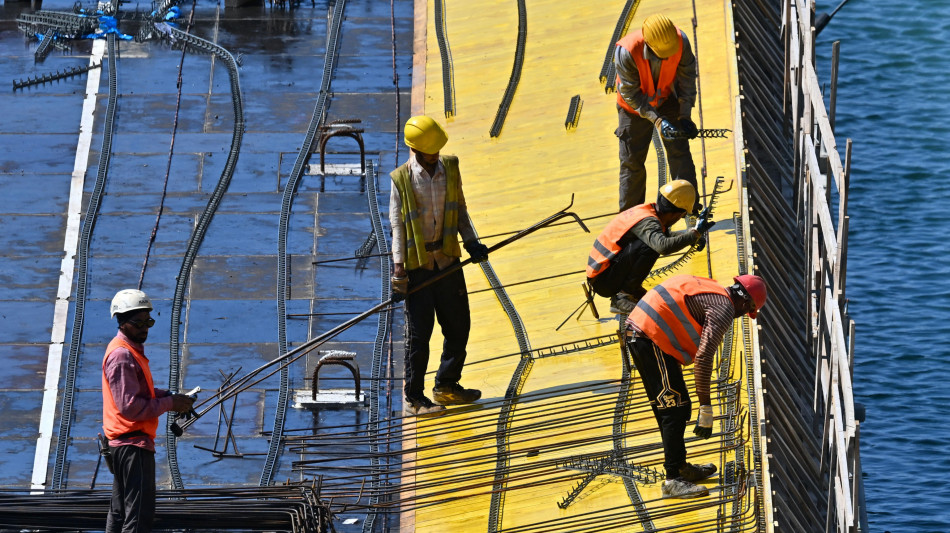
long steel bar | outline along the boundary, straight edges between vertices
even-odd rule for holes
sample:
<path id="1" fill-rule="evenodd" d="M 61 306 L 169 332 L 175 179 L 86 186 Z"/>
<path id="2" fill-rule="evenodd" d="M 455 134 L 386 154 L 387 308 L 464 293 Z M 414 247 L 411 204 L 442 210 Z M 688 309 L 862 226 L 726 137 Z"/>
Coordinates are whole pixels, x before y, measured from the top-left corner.
<path id="1" fill-rule="evenodd" d="M 186 429 L 210 410 L 226 399 L 266 379 L 330 339 L 393 303 L 391 298 L 365 311 L 359 315 L 306 342 L 265 364 L 239 379 L 230 387 L 219 392 L 200 403 L 201 410 L 197 411 L 197 415 L 180 424 L 181 429 Z M 563 218 L 571 217 L 586 231 L 590 232 L 578 216 L 568 210 L 573 204 L 573 195 L 570 205 L 547 218 L 488 248 L 490 254 Z M 473 262 L 470 258 L 457 264 L 411 290 L 410 293 L 423 289 Z M 256 377 L 276 365 L 277 369 L 260 378 Z"/>

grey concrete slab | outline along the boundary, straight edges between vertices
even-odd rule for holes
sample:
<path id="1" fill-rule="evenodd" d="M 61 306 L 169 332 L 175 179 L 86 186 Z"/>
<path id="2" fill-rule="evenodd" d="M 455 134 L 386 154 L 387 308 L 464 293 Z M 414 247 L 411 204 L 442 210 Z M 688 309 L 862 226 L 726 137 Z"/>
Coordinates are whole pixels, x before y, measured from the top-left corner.
<path id="1" fill-rule="evenodd" d="M 0 393 L 0 410 L 3 414 L 4 422 L 0 431 L 0 438 L 36 438 L 35 420 L 40 409 L 42 393 L 38 391 L 26 391 L 22 391 Z"/>
<path id="2" fill-rule="evenodd" d="M 48 346 L 39 344 L 0 344 L 0 365 L 4 370 L 0 375 L 0 390 L 17 389 L 42 389 L 45 383 Z"/>
<path id="3" fill-rule="evenodd" d="M 0 132 L 32 131 L 38 134 L 67 134 L 78 135 L 78 127 L 81 111 L 82 93 L 62 95 L 36 92 L 31 94 L 20 92 L 11 93 L 4 91 L 0 95 L 0 109 L 3 109 L 3 119 Z M 84 86 L 77 89 L 83 92 Z M 56 66 L 61 69 L 66 66 Z"/>
<path id="4" fill-rule="evenodd" d="M 31 174 L 35 175 L 48 174 L 71 174 L 73 170 L 78 133 L 70 134 L 50 134 L 24 136 L 20 135 L 0 135 L 0 174 Z"/>
<path id="5" fill-rule="evenodd" d="M 61 265 L 61 254 L 53 255 L 41 255 L 36 254 L 19 257 L 3 257 L 0 261 L 0 299 L 11 300 L 34 300 L 48 302 L 55 299 L 58 287 L 58 281 Z"/>
<path id="6" fill-rule="evenodd" d="M 100 215 L 92 235 L 91 248 L 99 250 L 134 250 L 140 253 L 144 253 L 155 220 L 153 216 L 137 215 L 109 215 Z M 160 254 L 183 253 L 193 229 L 193 216 L 170 214 L 166 213 L 162 217 L 153 247 L 153 252 Z"/>
<path id="7" fill-rule="evenodd" d="M 190 289 L 192 298 L 207 299 L 257 299 L 261 300 L 276 299 L 277 258 L 272 255 L 260 255 L 258 256 L 202 256 L 197 259 L 193 271 Z"/>
<path id="8" fill-rule="evenodd" d="M 30 343 L 45 344 L 50 342 L 51 327 L 53 314 L 53 303 L 46 301 L 8 301 L 0 300 L 0 344 L 23 343 Z"/>
<path id="9" fill-rule="evenodd" d="M 0 454 L 0 488 L 16 488 L 21 489 L 29 486 L 31 480 L 33 467 L 32 461 L 28 460 L 33 455 L 36 445 L 35 437 L 28 438 L 20 437 L 3 438 L 3 449 L 4 453 Z"/>
<path id="10" fill-rule="evenodd" d="M 52 174 L 12 173 L 0 176 L 0 213 L 11 214 L 37 214 L 56 213 L 65 211 L 69 202 L 68 193 L 71 174 Z"/>

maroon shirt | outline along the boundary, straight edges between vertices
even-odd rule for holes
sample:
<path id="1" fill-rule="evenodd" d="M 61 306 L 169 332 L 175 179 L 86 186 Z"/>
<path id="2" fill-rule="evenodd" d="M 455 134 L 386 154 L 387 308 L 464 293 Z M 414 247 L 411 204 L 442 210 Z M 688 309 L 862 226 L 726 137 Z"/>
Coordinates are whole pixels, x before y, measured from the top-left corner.
<path id="1" fill-rule="evenodd" d="M 128 419 L 137 421 L 155 418 L 172 409 L 173 402 L 170 393 L 166 390 L 155 388 L 155 399 L 149 393 L 144 370 L 135 360 L 130 351 L 123 347 L 117 347 L 107 356 L 104 368 L 104 373 L 107 380 L 115 403 L 120 413 Z M 155 452 L 154 440 L 145 434 L 110 440 L 110 446 L 114 447 L 118 446 L 133 445 Z M 144 353 L 144 346 L 129 339 L 123 332 L 119 331 L 116 335 Z"/>

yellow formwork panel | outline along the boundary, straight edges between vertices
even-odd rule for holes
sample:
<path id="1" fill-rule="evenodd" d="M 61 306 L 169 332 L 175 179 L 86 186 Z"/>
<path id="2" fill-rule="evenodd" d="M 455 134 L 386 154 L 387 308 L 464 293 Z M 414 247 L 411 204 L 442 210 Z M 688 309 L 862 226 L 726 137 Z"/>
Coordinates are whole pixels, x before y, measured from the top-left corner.
<path id="1" fill-rule="evenodd" d="M 559 211 L 570 203 L 593 233 L 586 233 L 567 219 L 493 253 L 489 261 L 524 327 L 530 350 L 615 335 L 621 323 L 608 314 L 608 301 L 598 297 L 599 321 L 588 310 L 559 326 L 583 301 L 583 272 L 592 241 L 618 209 L 618 162 L 616 94 L 607 94 L 598 76 L 625 1 L 525 0 L 527 23 L 524 67 L 500 136 L 492 138 L 489 133 L 511 74 L 518 33 L 518 2 L 511 0 L 444 0 L 444 22 L 454 81 L 455 115 L 444 115 L 443 74 L 432 1 L 416 0 L 416 34 L 413 82 L 413 113 L 430 115 L 444 125 L 450 140 L 442 152 L 458 155 L 469 212 L 484 243 L 490 245 Z M 463 384 L 484 391 L 479 406 L 450 410 L 448 415 L 407 425 L 402 527 L 404 531 L 494 531 L 553 531 L 544 524 L 557 524 L 565 530 L 638 531 L 646 518 L 654 529 L 714 521 L 720 508 L 718 477 L 712 479 L 709 498 L 690 501 L 662 500 L 658 482 L 634 483 L 637 507 L 620 474 L 597 475 L 564 510 L 557 506 L 587 473 L 570 467 L 571 458 L 609 454 L 616 446 L 612 434 L 624 368 L 619 343 L 525 362 L 508 315 L 477 266 L 466 267 L 473 323 Z M 737 88 L 729 2 L 639 1 L 629 27 L 638 28 L 646 17 L 661 10 L 689 35 L 699 61 L 700 97 L 692 117 L 702 128 L 738 129 L 734 122 Z M 734 137 L 723 139 L 693 140 L 691 147 L 701 183 L 699 192 L 711 195 L 717 175 L 724 178 L 727 190 L 716 201 L 714 228 L 707 249 L 675 271 L 730 281 L 738 269 L 734 216 L 741 206 Z M 618 445 L 631 449 L 637 468 L 662 470 L 662 446 L 652 413 L 635 373 L 622 418 L 626 434 Z M 687 443 L 691 461 L 720 463 L 734 459 L 733 453 L 720 453 L 721 440 L 693 441 L 688 428 Z M 583 103 L 576 129 L 565 128 L 569 102 L 577 94 Z M 731 346 L 723 352 L 732 362 L 731 380 L 742 380 L 737 350 Z M 428 384 L 437 367 L 441 342 L 438 332 L 433 336 Z M 657 188 L 655 155 L 648 158 L 648 199 Z M 502 419 L 507 391 L 514 386 L 521 394 L 509 404 L 510 416 Z M 520 361 L 524 378 L 516 384 Z M 495 492 L 495 515 L 489 516 Z M 685 371 L 692 390 L 691 369 Z M 658 267 L 673 260 L 661 258 Z"/>

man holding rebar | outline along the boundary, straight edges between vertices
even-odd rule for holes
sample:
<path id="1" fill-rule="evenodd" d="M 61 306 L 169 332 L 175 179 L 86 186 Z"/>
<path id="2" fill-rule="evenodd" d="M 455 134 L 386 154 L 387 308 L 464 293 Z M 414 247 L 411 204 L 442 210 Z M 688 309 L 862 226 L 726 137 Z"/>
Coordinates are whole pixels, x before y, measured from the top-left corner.
<path id="1" fill-rule="evenodd" d="M 645 202 L 646 182 L 645 163 L 655 128 L 661 133 L 671 178 L 687 180 L 696 188 L 696 173 L 688 141 L 698 135 L 697 125 L 689 118 L 696 99 L 697 63 L 686 35 L 663 14 L 654 14 L 645 20 L 641 29 L 630 33 L 616 43 L 614 62 L 617 74 L 616 83 L 619 124 L 615 132 L 619 140 L 620 174 L 620 213 Z M 700 210 L 698 205 L 691 212 Z"/>
<path id="2" fill-rule="evenodd" d="M 747 314 L 754 319 L 765 303 L 767 295 L 765 283 L 760 277 L 753 275 L 735 276 L 733 285 L 724 287 L 712 279 L 680 274 L 670 278 L 646 293 L 626 320 L 626 345 L 645 389 L 661 433 L 666 474 L 662 487 L 664 498 L 694 498 L 708 495 L 708 488 L 697 483 L 713 475 L 717 469 L 713 463 L 697 465 L 688 463 L 684 436 L 686 425 L 691 416 L 691 403 L 681 367 L 695 362 L 694 372 L 696 395 L 700 405 L 694 434 L 705 440 L 712 436 L 713 416 L 710 389 L 710 380 L 715 354 L 734 319 Z"/>
<path id="3" fill-rule="evenodd" d="M 393 171 L 389 214 L 393 235 L 393 289 L 395 299 L 405 297 L 406 305 L 405 408 L 405 416 L 436 414 L 445 410 L 444 405 L 472 403 L 481 397 L 480 390 L 463 388 L 459 383 L 466 356 L 466 348 L 470 327 L 470 314 L 466 284 L 461 267 L 428 285 L 423 285 L 459 264 L 461 254 L 458 238 L 460 234 L 465 248 L 475 263 L 488 258 L 488 248 L 479 242 L 469 219 L 461 182 L 458 157 L 439 154 L 449 138 L 442 126 L 428 116 L 415 116 L 407 121 L 404 131 L 406 145 L 411 149 L 408 161 Z M 435 377 L 434 403 L 424 394 L 424 380 L 429 358 L 429 344 L 436 317 L 441 327 L 444 339 L 441 363 Z"/>
<path id="4" fill-rule="evenodd" d="M 110 467 L 114 475 L 112 496 L 105 531 L 109 533 L 151 532 L 155 511 L 155 439 L 159 416 L 166 412 L 190 412 L 194 398 L 154 387 L 148 359 L 145 355 L 144 344 L 155 321 L 151 316 L 152 305 L 147 295 L 140 290 L 126 289 L 118 292 L 111 302 L 111 316 L 118 321 L 118 333 L 107 346 L 102 366 L 103 428 L 111 456 Z"/>
<path id="5" fill-rule="evenodd" d="M 673 253 L 697 242 L 714 223 L 709 217 L 699 218 L 692 227 L 671 234 L 669 228 L 681 219 L 696 203 L 696 192 L 694 186 L 684 180 L 673 180 L 660 188 L 655 203 L 642 204 L 622 212 L 613 218 L 595 241 L 589 255 L 586 270 L 588 284 L 597 295 L 610 298 L 610 313 L 628 314 L 646 291 L 642 285 L 660 256 Z"/>

